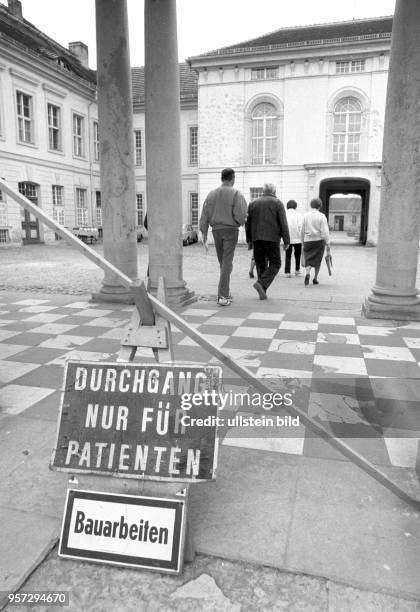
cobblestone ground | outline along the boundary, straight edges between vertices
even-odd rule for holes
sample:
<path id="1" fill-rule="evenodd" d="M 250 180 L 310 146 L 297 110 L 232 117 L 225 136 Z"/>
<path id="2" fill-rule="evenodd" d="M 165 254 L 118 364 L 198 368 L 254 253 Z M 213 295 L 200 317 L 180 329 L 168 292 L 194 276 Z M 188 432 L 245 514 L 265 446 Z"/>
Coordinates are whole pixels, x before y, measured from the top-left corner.
<path id="1" fill-rule="evenodd" d="M 9 246 L 0 248 L 0 289 L 87 295 L 99 290 L 103 277 L 103 272 L 73 247 L 61 241 L 47 245 Z M 334 273 L 332 277 L 328 278 L 325 266 L 321 271 L 320 280 L 322 285 L 305 290 L 302 277 L 284 278 L 283 268 L 270 289 L 269 297 L 283 299 L 351 302 L 361 304 L 374 283 L 376 264 L 376 249 L 341 245 L 333 247 Z M 210 246 L 208 256 L 200 243 L 183 248 L 183 275 L 189 286 L 200 297 L 213 299 L 217 291 L 218 267 L 214 247 Z M 250 253 L 245 245 L 238 245 L 235 255 L 234 268 L 231 279 L 231 291 L 236 296 L 255 298 L 256 294 L 248 275 L 250 259 Z M 141 243 L 138 247 L 139 275 L 144 278 L 147 269 L 148 251 L 147 244 Z M 93 246 L 94 250 L 102 254 L 102 244 Z"/>
<path id="2" fill-rule="evenodd" d="M 55 549 L 29 579 L 22 590 L 62 590 L 69 591 L 70 605 L 67 610 L 81 612 L 178 612 L 245 612 L 250 611 L 281 612 L 415 612 L 420 610 L 420 603 L 384 594 L 359 590 L 322 579 L 282 572 L 276 569 L 198 555 L 194 563 L 185 565 L 182 576 L 176 577 L 148 571 L 140 571 L 59 559 Z M 37 606 L 34 610 L 47 612 L 56 608 Z M 7 606 L 6 610 L 10 612 L 24 608 Z"/>

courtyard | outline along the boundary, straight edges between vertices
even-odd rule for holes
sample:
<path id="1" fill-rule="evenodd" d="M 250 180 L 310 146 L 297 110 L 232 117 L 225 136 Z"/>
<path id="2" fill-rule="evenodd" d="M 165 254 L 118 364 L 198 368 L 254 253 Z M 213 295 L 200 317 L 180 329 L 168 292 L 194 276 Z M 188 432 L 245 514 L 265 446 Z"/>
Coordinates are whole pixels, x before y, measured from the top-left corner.
<path id="1" fill-rule="evenodd" d="M 25 291 L 39 291 L 77 295 L 88 295 L 98 290 L 103 278 L 103 272 L 73 247 L 62 241 L 46 245 L 7 246 L 0 249 L 0 285 L 2 289 Z M 319 287 L 304 288 L 302 277 L 285 278 L 283 274 L 284 268 L 284 256 L 282 251 L 282 269 L 270 291 L 270 299 L 305 303 L 313 301 L 323 303 L 327 309 L 329 303 L 357 309 L 364 301 L 375 281 L 376 249 L 344 244 L 335 245 L 333 240 L 332 252 L 333 258 L 333 275 L 329 278 L 325 265 L 321 272 Z M 183 275 L 189 287 L 199 299 L 215 299 L 218 279 L 218 265 L 214 247 L 210 245 L 208 255 L 200 243 L 183 248 Z M 233 296 L 247 303 L 253 301 L 258 297 L 248 276 L 251 254 L 245 245 L 239 245 L 235 254 L 232 287 Z M 147 243 L 138 243 L 138 255 L 139 277 L 143 278 L 147 272 L 148 252 Z M 102 244 L 92 246 L 96 251 L 102 254 Z"/>

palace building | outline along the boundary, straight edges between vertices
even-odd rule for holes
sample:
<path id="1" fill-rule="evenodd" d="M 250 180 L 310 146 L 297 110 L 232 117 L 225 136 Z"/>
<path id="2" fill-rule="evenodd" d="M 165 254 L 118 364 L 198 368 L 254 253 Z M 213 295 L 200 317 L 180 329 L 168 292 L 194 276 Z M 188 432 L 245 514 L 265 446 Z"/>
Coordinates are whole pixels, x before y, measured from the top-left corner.
<path id="1" fill-rule="evenodd" d="M 237 172 L 236 184 L 249 200 L 260 194 L 263 182 L 273 182 L 277 187 L 277 194 L 284 203 L 290 199 L 296 200 L 302 212 L 306 211 L 311 198 L 320 196 L 324 203 L 331 228 L 335 225 L 334 215 L 329 214 L 329 199 L 334 194 L 352 194 L 360 196 L 359 219 L 353 224 L 359 228 L 360 243 L 375 244 L 377 240 L 384 114 L 392 23 L 392 17 L 381 18 L 281 29 L 264 36 L 189 59 L 189 65 L 198 72 L 198 119 L 200 148 L 199 169 L 200 201 L 209 189 L 217 183 L 219 168 L 225 165 L 233 166 Z"/>
<path id="2" fill-rule="evenodd" d="M 183 223 L 198 224 L 201 204 L 208 191 L 219 184 L 221 168 L 232 165 L 236 171 L 236 185 L 249 201 L 261 193 L 263 182 L 273 182 L 282 201 L 294 199 L 303 213 L 310 199 L 319 195 L 324 200 L 331 229 L 350 233 L 363 244 L 377 244 L 383 128 L 392 21 L 391 16 L 347 22 L 281 29 L 261 37 L 190 58 L 179 66 L 180 82 Z M 70 43 L 67 50 L 23 18 L 20 0 L 8 0 L 8 6 L 0 5 L 0 175 L 66 227 L 93 226 L 102 229 L 99 146 L 100 132 L 97 119 L 96 74 L 88 67 L 88 48 L 81 42 Z M 146 160 L 144 118 L 144 68 L 132 68 L 134 134 L 137 222 L 142 227 L 146 210 Z M 55 240 L 57 236 L 0 192 L 0 243 L 35 243 Z"/>

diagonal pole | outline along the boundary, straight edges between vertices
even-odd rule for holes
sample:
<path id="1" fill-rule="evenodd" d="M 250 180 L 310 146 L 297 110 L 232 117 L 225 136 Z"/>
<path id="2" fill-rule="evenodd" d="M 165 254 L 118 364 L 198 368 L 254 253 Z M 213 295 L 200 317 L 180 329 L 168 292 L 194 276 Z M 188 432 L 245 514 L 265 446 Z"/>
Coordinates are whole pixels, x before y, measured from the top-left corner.
<path id="1" fill-rule="evenodd" d="M 294 416 L 298 416 L 301 423 L 326 441 L 370 476 L 398 497 L 419 511 L 420 507 L 420 500 L 412 497 L 401 487 L 365 458 L 340 439 L 335 437 L 301 409 L 292 405 L 287 407 L 287 411 Z M 143 297 L 145 291 L 155 312 L 176 326 L 206 350 L 261 393 L 272 393 L 272 388 L 262 380 L 255 377 L 253 373 L 212 344 L 206 337 L 188 324 L 185 320 L 164 304 L 151 295 L 147 293 L 143 283 L 141 283 Z M 101 268 L 109 271 L 118 276 L 122 283 L 128 288 L 138 287 L 138 285 L 92 249 L 83 243 L 68 230 L 59 224 L 37 206 L 17 191 L 9 186 L 6 181 L 0 178 L 0 189 L 53 230 L 76 247 L 82 253 Z"/>

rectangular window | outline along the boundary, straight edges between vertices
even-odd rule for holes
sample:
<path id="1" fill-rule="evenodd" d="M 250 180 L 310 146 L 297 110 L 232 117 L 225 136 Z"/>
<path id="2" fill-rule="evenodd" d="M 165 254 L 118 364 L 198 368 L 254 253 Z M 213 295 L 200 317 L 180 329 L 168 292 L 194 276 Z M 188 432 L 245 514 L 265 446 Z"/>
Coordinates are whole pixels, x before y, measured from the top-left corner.
<path id="1" fill-rule="evenodd" d="M 49 149 L 58 151 L 62 149 L 61 140 L 61 108 L 52 104 L 48 104 L 48 141 Z"/>
<path id="2" fill-rule="evenodd" d="M 3 199 L 3 195 L 1 191 L 0 192 L 0 226 L 4 226 L 7 225 L 7 202 Z"/>
<path id="3" fill-rule="evenodd" d="M 79 157 L 84 157 L 84 117 L 73 112 L 73 152 L 74 156 Z"/>
<path id="4" fill-rule="evenodd" d="M 352 224 L 355 225 L 357 221 L 357 218 L 354 214 L 352 217 Z"/>
<path id="5" fill-rule="evenodd" d="M 142 158 L 142 135 L 141 130 L 135 130 L 134 135 L 135 133 L 135 165 L 138 166 L 142 166 L 143 163 Z"/>
<path id="6" fill-rule="evenodd" d="M 266 79 L 274 79 L 278 78 L 278 68 L 276 67 L 272 67 L 270 68 L 266 68 Z"/>
<path id="7" fill-rule="evenodd" d="M 9 230 L 7 229 L 0 229 L 0 243 L 7 243 L 10 241 L 9 234 Z"/>
<path id="8" fill-rule="evenodd" d="M 34 143 L 33 124 L 33 106 L 32 97 L 22 92 L 16 91 L 18 129 L 18 138 L 21 143 Z"/>
<path id="9" fill-rule="evenodd" d="M 194 126 L 189 128 L 189 161 L 190 165 L 198 165 L 198 127 Z"/>
<path id="10" fill-rule="evenodd" d="M 333 145 L 333 161 L 345 161 L 350 162 L 359 161 L 360 141 L 360 134 L 334 134 Z"/>
<path id="11" fill-rule="evenodd" d="M 278 67 L 268 67 L 266 68 L 257 68 L 251 69 L 251 80 L 278 79 Z"/>
<path id="12" fill-rule="evenodd" d="M 361 59 L 357 60 L 336 61 L 336 73 L 361 72 L 365 70 L 365 60 L 359 60 Z"/>
<path id="13" fill-rule="evenodd" d="M 96 222 L 98 227 L 102 227 L 102 212 L 101 197 L 101 193 L 100 191 L 96 191 L 95 195 L 96 199 Z"/>
<path id="14" fill-rule="evenodd" d="M 88 214 L 86 198 L 86 189 L 76 188 L 76 226 L 88 226 Z"/>
<path id="15" fill-rule="evenodd" d="M 253 187 L 255 188 L 250 188 L 250 201 L 252 201 L 261 196 L 262 196 L 263 192 L 263 188 L 261 187 Z"/>
<path id="16" fill-rule="evenodd" d="M 94 121 L 93 124 L 93 135 L 94 155 L 94 159 L 95 161 L 99 161 L 99 154 L 100 156 L 99 149 L 99 127 L 98 122 Z"/>
<path id="17" fill-rule="evenodd" d="M 52 193 L 53 213 L 53 219 L 62 225 L 64 225 L 64 212 L 63 191 L 63 187 L 58 185 L 52 185 Z"/>
<path id="18" fill-rule="evenodd" d="M 351 62 L 351 72 L 361 72 L 365 70 L 365 60 L 355 60 Z"/>
<path id="19" fill-rule="evenodd" d="M 143 193 L 137 193 L 136 195 L 136 199 L 137 221 L 137 226 L 143 226 L 144 222 L 144 218 L 143 197 Z"/>
<path id="20" fill-rule="evenodd" d="M 198 193 L 194 192 L 190 192 L 190 224 L 194 226 L 194 227 L 198 227 L 199 221 L 199 216 L 198 197 Z"/>

